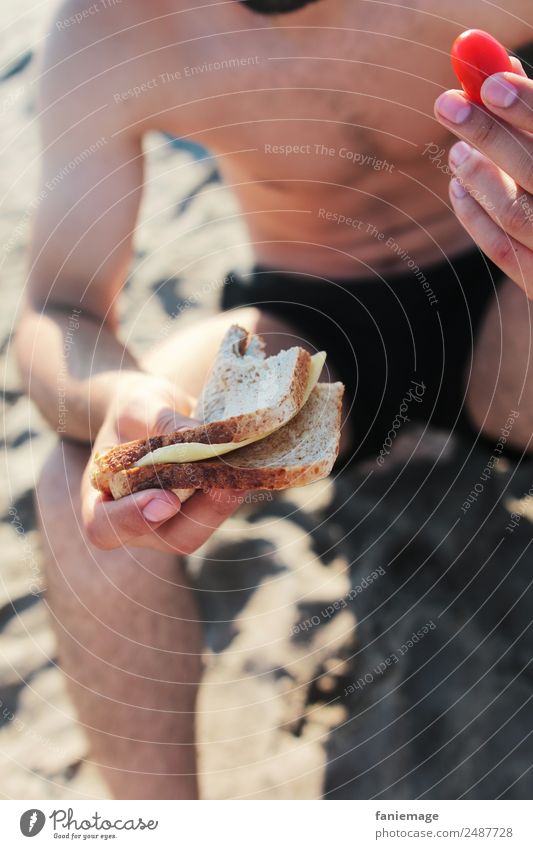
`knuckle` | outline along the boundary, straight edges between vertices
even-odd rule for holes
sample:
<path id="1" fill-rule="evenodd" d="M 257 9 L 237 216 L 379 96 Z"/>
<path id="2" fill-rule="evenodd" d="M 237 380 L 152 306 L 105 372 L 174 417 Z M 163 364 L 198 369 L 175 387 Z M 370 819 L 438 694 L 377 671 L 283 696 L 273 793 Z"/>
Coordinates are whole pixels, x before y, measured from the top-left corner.
<path id="1" fill-rule="evenodd" d="M 485 173 L 486 169 L 486 159 L 474 151 L 472 155 L 467 159 L 466 163 L 462 167 L 462 171 L 460 177 L 461 181 L 465 183 L 469 186 Z"/>
<path id="2" fill-rule="evenodd" d="M 84 520 L 84 524 L 85 534 L 90 544 L 100 549 L 105 550 L 109 547 L 102 535 L 100 525 L 94 517 Z"/>
<path id="3" fill-rule="evenodd" d="M 472 142 L 478 147 L 483 147 L 490 146 L 496 138 L 499 132 L 497 124 L 487 116 L 483 115 L 474 128 L 472 135 Z"/>
<path id="4" fill-rule="evenodd" d="M 149 435 L 148 430 L 143 418 L 144 407 L 139 404 L 133 409 L 123 409 L 115 416 L 111 430 L 112 433 L 116 433 L 120 441 L 128 441 L 132 439 L 144 437 L 145 438 Z"/>
<path id="5" fill-rule="evenodd" d="M 187 538 L 187 535 L 180 534 L 180 538 L 175 538 L 173 535 L 163 536 L 160 540 L 165 550 L 179 556 L 185 557 L 191 555 L 199 548 L 201 543 L 195 540 L 195 539 L 192 535 Z"/>
<path id="6" fill-rule="evenodd" d="M 136 506 L 131 509 L 125 509 L 121 514 L 117 521 L 117 534 L 129 538 L 138 536 L 153 532 L 153 529 Z"/>
<path id="7" fill-rule="evenodd" d="M 516 235 L 521 235 L 526 229 L 532 226 L 527 215 L 523 200 L 519 197 L 509 203 L 504 210 L 502 217 L 502 224 L 505 230 Z"/>
<path id="8" fill-rule="evenodd" d="M 171 433 L 182 428 L 187 428 L 194 427 L 198 422 L 185 414 L 184 410 L 190 411 L 190 404 L 183 402 L 178 407 L 173 404 L 168 404 L 160 406 L 155 413 L 153 421 L 153 427 L 157 433 Z"/>
<path id="9" fill-rule="evenodd" d="M 518 167 L 518 181 L 523 188 L 529 192 L 533 192 L 533 152 L 527 150 L 522 156 L 521 160 Z"/>
<path id="10" fill-rule="evenodd" d="M 503 235 L 494 242 L 492 253 L 494 261 L 499 265 L 507 266 L 510 264 L 514 264 L 516 259 L 514 248 L 510 238 Z"/>
<path id="11" fill-rule="evenodd" d="M 200 545 L 192 542 L 186 543 L 181 543 L 174 545 L 173 549 L 177 555 L 182 556 L 188 556 L 194 553 Z"/>
<path id="12" fill-rule="evenodd" d="M 157 433 L 168 433 L 174 431 L 181 426 L 181 417 L 173 410 L 169 407 L 165 407 L 160 409 L 155 416 L 154 427 Z M 185 424 L 185 419 L 182 423 Z"/>
<path id="13" fill-rule="evenodd" d="M 230 516 L 240 504 L 244 501 L 244 497 L 240 495 L 222 490 L 212 490 L 209 492 L 210 504 L 210 508 L 215 516 L 224 519 Z"/>

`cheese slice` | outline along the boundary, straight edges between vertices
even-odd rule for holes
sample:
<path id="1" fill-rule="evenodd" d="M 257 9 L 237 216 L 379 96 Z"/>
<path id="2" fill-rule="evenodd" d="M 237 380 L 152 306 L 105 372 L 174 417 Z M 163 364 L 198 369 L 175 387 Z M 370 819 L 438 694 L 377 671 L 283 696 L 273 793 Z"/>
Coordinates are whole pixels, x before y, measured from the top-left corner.
<path id="1" fill-rule="evenodd" d="M 275 431 L 271 430 L 256 435 L 246 440 L 235 442 L 214 444 L 192 443 L 180 443 L 161 447 L 147 454 L 137 461 L 135 465 L 139 467 L 153 464 L 182 463 L 188 463 L 220 456 L 262 439 Z M 308 380 L 301 405 L 294 415 L 300 411 L 307 401 L 319 378 L 326 359 L 326 352 L 319 352 L 311 357 Z"/>

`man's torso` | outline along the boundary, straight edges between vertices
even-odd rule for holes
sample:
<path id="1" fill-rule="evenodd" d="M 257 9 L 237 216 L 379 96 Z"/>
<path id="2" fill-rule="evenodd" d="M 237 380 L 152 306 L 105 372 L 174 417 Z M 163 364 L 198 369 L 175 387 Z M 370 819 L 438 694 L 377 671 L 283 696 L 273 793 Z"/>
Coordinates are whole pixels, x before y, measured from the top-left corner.
<path id="1" fill-rule="evenodd" d="M 397 253 L 386 246 L 390 238 L 422 266 L 467 247 L 470 241 L 450 211 L 447 195 L 446 152 L 450 138 L 433 117 L 433 102 L 442 90 L 455 85 L 448 50 L 457 33 L 470 26 L 488 29 L 510 48 L 527 42 L 529 29 L 517 16 L 521 6 L 505 11 L 480 2 L 454 2 L 399 5 L 341 0 L 323 0 L 293 14 L 270 18 L 254 14 L 236 2 L 190 10 L 191 4 L 166 0 L 153 4 L 116 2 L 90 22 L 96 33 L 83 57 L 88 73 L 98 72 L 98 87 L 120 133 L 126 135 L 161 130 L 202 143 L 215 157 L 222 177 L 238 198 L 257 260 L 266 265 L 340 278 L 369 276 L 369 268 L 387 273 L 398 267 Z"/>

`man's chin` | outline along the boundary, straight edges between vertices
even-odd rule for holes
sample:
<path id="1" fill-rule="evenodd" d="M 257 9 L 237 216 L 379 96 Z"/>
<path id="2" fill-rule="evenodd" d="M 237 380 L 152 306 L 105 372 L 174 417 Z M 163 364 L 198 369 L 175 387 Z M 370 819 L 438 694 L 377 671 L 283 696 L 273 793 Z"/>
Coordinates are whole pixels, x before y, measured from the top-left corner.
<path id="1" fill-rule="evenodd" d="M 313 3 L 318 2 L 318 0 L 239 0 L 240 3 L 256 13 L 268 15 L 282 14 L 298 10 Z"/>

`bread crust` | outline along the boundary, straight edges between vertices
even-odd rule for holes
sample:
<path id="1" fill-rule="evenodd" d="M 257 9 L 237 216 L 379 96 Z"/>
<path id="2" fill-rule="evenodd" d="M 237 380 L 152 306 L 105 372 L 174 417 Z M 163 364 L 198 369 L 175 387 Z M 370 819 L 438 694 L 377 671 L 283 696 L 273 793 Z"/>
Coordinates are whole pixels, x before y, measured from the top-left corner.
<path id="1" fill-rule="evenodd" d="M 109 477 L 107 492 L 116 499 L 135 492 L 150 488 L 198 490 L 223 489 L 250 490 L 280 490 L 296 486 L 303 486 L 327 476 L 330 472 L 338 455 L 340 434 L 343 388 L 342 384 L 318 384 L 301 412 L 290 422 L 271 436 L 261 441 L 237 450 L 220 458 L 189 463 L 156 464 L 122 470 Z M 325 437 L 306 447 L 305 438 L 315 427 L 319 429 L 321 415 L 327 419 Z M 284 454 L 284 446 L 288 446 L 288 453 Z M 299 454 L 299 447 L 304 445 Z"/>
<path id="2" fill-rule="evenodd" d="M 287 468 L 280 467 L 244 468 L 235 468 L 218 461 L 202 461 L 186 464 L 159 464 L 154 474 L 154 467 L 137 467 L 117 473 L 110 481 L 110 492 L 115 499 L 146 489 L 154 488 L 171 489 L 190 489 L 208 491 L 212 489 L 257 490 L 281 490 L 296 486 L 302 486 L 327 476 L 330 472 L 333 464 L 328 457 L 309 465 Z"/>

